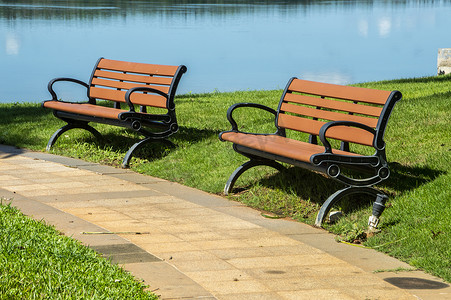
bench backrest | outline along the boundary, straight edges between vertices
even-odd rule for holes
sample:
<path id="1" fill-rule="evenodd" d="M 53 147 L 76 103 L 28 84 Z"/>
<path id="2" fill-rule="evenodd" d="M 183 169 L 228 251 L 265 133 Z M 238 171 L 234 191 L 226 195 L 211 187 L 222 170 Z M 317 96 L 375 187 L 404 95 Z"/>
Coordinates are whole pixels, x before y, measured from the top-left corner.
<path id="1" fill-rule="evenodd" d="M 385 145 L 383 139 L 385 128 L 394 104 L 401 99 L 401 93 L 396 91 L 387 91 L 356 87 L 345 86 L 301 80 L 296 78 L 291 78 L 286 87 L 279 104 L 276 126 L 280 128 L 296 130 L 318 136 L 321 126 L 330 121 L 352 121 L 364 124 L 376 130 L 376 137 L 364 130 L 353 127 L 339 126 L 331 128 L 327 133 L 327 137 L 346 142 L 356 143 L 369 146 L 373 146 L 377 149 L 383 149 Z"/>
<path id="2" fill-rule="evenodd" d="M 174 97 L 177 86 L 182 75 L 186 70 L 186 66 L 174 66 L 127 62 L 100 58 L 97 63 L 91 75 L 89 91 L 88 96 L 93 103 L 97 99 L 108 100 L 118 102 L 125 102 L 125 94 L 128 89 L 135 87 L 148 87 L 156 89 L 163 92 L 169 96 L 167 98 L 158 94 L 138 92 L 132 94 L 131 101 L 135 104 L 143 106 L 149 106 L 170 109 L 174 109 Z"/>

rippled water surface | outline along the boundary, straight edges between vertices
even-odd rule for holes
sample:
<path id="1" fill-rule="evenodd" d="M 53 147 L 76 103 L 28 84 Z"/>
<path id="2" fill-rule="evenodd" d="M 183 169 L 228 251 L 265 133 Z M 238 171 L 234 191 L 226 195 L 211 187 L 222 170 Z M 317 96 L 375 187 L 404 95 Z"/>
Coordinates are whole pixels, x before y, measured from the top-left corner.
<path id="1" fill-rule="evenodd" d="M 295 76 L 306 79 L 343 84 L 367 81 L 432 75 L 436 74 L 438 48 L 451 48 L 451 1 L 321 1 L 237 1 L 68 1 L 0 1 L 0 102 L 40 101 L 51 98 L 46 89 L 47 83 L 51 78 L 65 76 L 88 80 L 94 64 L 99 57 L 140 62 L 177 65 L 185 64 L 189 69 L 182 79 L 179 93 L 283 88 L 290 77 Z M 72 99 L 84 98 L 84 92 L 64 86 L 59 95 Z"/>

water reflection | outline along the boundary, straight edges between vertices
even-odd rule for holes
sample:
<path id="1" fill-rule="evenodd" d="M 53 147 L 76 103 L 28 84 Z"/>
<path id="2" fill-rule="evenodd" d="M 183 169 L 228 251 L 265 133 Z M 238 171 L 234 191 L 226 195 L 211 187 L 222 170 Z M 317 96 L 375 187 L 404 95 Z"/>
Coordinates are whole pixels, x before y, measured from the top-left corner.
<path id="1" fill-rule="evenodd" d="M 304 1 L 209 1 L 41 1 L 0 1 L 0 79 L 1 85 L 0 101 L 40 101 L 49 97 L 45 87 L 49 79 L 60 76 L 69 76 L 88 81 L 92 66 L 99 57 L 143 62 L 169 64 L 187 64 L 188 72 L 181 82 L 180 92 L 201 92 L 282 88 L 290 76 L 341 84 L 374 80 L 431 75 L 436 72 L 437 48 L 450 47 L 443 39 L 451 26 L 451 0 L 436 1 L 324 1 L 320 0 Z M 79 95 L 69 92 L 66 96 L 75 97 Z"/>
<path id="2" fill-rule="evenodd" d="M 397 8 L 420 7 L 434 7 L 448 3 L 448 0 L 437 1 L 431 0 L 414 1 L 404 0 L 385 1 L 381 0 L 339 0 L 335 1 L 327 0 L 291 0 L 279 1 L 257 0 L 213 1 L 194 1 L 190 0 L 166 1 L 125 0 L 107 1 L 75 1 L 59 0 L 48 1 L 44 0 L 28 1 L 2 0 L 0 4 L 0 17 L 7 20 L 28 19 L 38 20 L 43 19 L 89 19 L 106 18 L 117 15 L 127 16 L 140 15 L 163 15 L 167 17 L 196 16 L 219 16 L 223 15 L 244 14 L 248 15 L 257 13 L 282 14 L 286 16 L 299 15 L 300 12 L 305 13 L 312 11 L 325 11 L 335 13 L 342 11 L 351 11 L 357 8 L 369 10 L 375 7 Z"/>
<path id="3" fill-rule="evenodd" d="M 19 53 L 19 42 L 18 37 L 11 33 L 8 33 L 6 36 L 6 54 L 9 55 L 18 55 Z"/>

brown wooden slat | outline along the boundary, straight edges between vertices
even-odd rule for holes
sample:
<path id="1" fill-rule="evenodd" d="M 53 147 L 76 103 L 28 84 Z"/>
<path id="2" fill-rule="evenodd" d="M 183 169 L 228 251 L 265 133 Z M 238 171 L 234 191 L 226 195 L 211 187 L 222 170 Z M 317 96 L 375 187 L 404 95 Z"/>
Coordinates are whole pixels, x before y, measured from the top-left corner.
<path id="1" fill-rule="evenodd" d="M 121 110 L 113 108 L 96 105 L 86 104 L 69 103 L 57 101 L 48 101 L 44 103 L 44 107 L 51 108 L 55 110 L 69 112 L 83 115 L 92 116 L 111 119 L 118 119 L 119 114 L 122 112 L 126 112 L 128 110 Z"/>
<path id="2" fill-rule="evenodd" d="M 174 76 L 179 66 L 158 65 L 154 64 L 149 64 L 128 62 L 113 60 L 106 59 L 102 59 L 99 63 L 97 67 L 99 69 L 105 69 L 110 70 L 131 72 L 136 73 L 147 74 L 151 74 L 163 76 Z"/>
<path id="3" fill-rule="evenodd" d="M 370 133 L 364 130 L 353 127 L 341 126 L 330 128 L 327 132 L 326 137 L 339 140 L 370 146 L 373 146 L 373 140 L 374 136 Z M 278 121 L 278 126 L 285 128 L 299 131 L 304 132 L 311 134 L 318 135 L 321 127 L 325 122 L 313 120 L 310 119 L 283 114 L 279 114 Z"/>
<path id="4" fill-rule="evenodd" d="M 143 83 L 154 84 L 165 85 L 169 85 L 173 82 L 172 81 L 173 78 L 169 77 L 162 77 L 150 76 L 131 74 L 127 74 L 121 73 L 102 70 L 96 70 L 94 76 L 95 77 L 107 78 L 132 82 Z"/>
<path id="5" fill-rule="evenodd" d="M 391 92 L 387 91 L 364 88 L 337 85 L 304 80 L 296 79 L 289 85 L 289 90 L 292 91 L 321 96 L 342 99 L 375 104 L 385 104 Z"/>
<path id="6" fill-rule="evenodd" d="M 319 145 L 315 145 L 274 135 L 266 136 L 258 136 L 250 134 L 231 132 L 226 132 L 220 137 L 224 140 L 230 141 L 236 144 L 266 152 L 306 162 L 309 162 L 310 158 L 313 154 L 322 153 L 324 152 L 324 147 Z"/>
<path id="7" fill-rule="evenodd" d="M 166 108 L 166 98 L 158 95 L 152 94 L 148 94 L 134 93 L 131 97 L 131 102 L 137 105 L 154 106 L 152 107 Z M 125 91 L 122 91 L 109 89 L 94 87 L 90 87 L 90 97 L 94 98 L 119 102 L 125 102 Z"/>
<path id="8" fill-rule="evenodd" d="M 163 108 L 167 108 L 167 102 L 166 98 L 158 95 L 152 94 L 148 94 L 134 93 L 131 95 L 131 99 L 132 103 L 139 105 L 149 106 Z"/>
<path id="9" fill-rule="evenodd" d="M 309 162 L 312 154 L 323 153 L 325 149 L 324 146 L 312 144 L 279 136 L 275 135 L 266 135 L 268 136 L 233 132 L 226 132 L 221 135 L 222 139 L 241 145 L 266 152 L 302 161 Z M 333 149 L 333 153 L 343 155 L 361 156 L 360 155 L 339 150 Z"/>
<path id="10" fill-rule="evenodd" d="M 306 116 L 333 121 L 351 121 L 361 123 L 374 128 L 377 126 L 378 119 L 367 117 L 352 115 L 344 113 L 335 112 L 317 109 L 303 106 L 295 105 L 288 103 L 283 103 L 281 107 L 281 111 L 290 112 L 301 115 Z"/>
<path id="11" fill-rule="evenodd" d="M 381 113 L 382 109 L 381 107 L 370 106 L 335 100 L 325 99 L 322 98 L 303 95 L 288 93 L 284 96 L 284 101 L 291 102 L 308 105 L 338 110 L 354 113 L 377 117 L 379 117 Z"/>
<path id="12" fill-rule="evenodd" d="M 123 82 L 112 80 L 103 79 L 97 78 L 93 78 L 91 84 L 98 86 L 102 86 L 116 88 L 127 90 L 134 87 L 148 87 L 156 89 L 161 91 L 168 94 L 169 88 L 170 87 L 164 86 L 146 85 L 127 82 Z"/>
<path id="13" fill-rule="evenodd" d="M 278 126 L 285 128 L 303 132 L 311 134 L 318 135 L 321 127 L 326 123 L 324 122 L 310 119 L 306 118 L 298 117 L 285 114 L 279 114 L 278 121 Z"/>
<path id="14" fill-rule="evenodd" d="M 98 99 L 109 100 L 119 102 L 125 102 L 125 91 L 121 91 L 102 88 L 96 87 L 90 87 L 90 97 Z"/>

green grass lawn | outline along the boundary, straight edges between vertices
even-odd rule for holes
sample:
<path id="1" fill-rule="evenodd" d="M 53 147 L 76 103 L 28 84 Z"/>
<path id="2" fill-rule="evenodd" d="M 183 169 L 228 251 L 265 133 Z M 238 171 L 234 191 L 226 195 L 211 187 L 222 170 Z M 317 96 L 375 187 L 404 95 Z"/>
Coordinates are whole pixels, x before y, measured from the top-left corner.
<path id="1" fill-rule="evenodd" d="M 144 291 L 145 286 L 131 275 L 102 257 L 91 249 L 68 237 L 61 235 L 52 227 L 24 216 L 15 208 L 4 203 L 2 198 L 0 202 L 0 299 L 159 299 L 155 294 Z"/>
<path id="2" fill-rule="evenodd" d="M 353 198 L 343 202 L 338 208 L 345 212 L 345 217 L 335 224 L 325 224 L 326 229 L 336 233 L 340 239 L 351 241 L 359 239 L 366 245 L 387 253 L 451 282 L 451 194 L 450 190 L 451 142 L 451 76 L 442 76 L 366 83 L 359 86 L 389 90 L 400 90 L 404 97 L 394 108 L 385 137 L 391 172 L 390 178 L 377 186 L 391 196 L 387 207 L 382 216 L 380 226 L 381 232 L 373 237 L 364 238 L 373 199 Z M 131 170 L 174 181 L 209 192 L 220 194 L 228 177 L 246 158 L 234 152 L 230 143 L 223 143 L 218 140 L 218 132 L 231 128 L 226 117 L 227 108 L 237 102 L 257 102 L 276 109 L 282 91 L 244 91 L 228 93 L 189 94 L 176 97 L 176 107 L 180 130 L 170 138 L 176 147 L 171 148 L 162 144 L 155 144 L 144 147 L 131 161 Z M 293 167 L 281 173 L 267 167 L 259 167 L 246 172 L 236 183 L 236 193 L 230 196 L 234 200 L 243 202 L 250 206 L 269 211 L 281 216 L 287 216 L 312 225 L 319 208 L 328 196 L 340 188 L 339 184 L 319 174 Z M 36 104 L 1 104 L 0 109 L 0 143 L 8 144 L 43 152 L 49 137 L 64 123 Z M 115 127 L 97 124 L 93 125 L 106 137 L 102 143 L 86 132 L 76 129 L 65 133 L 55 145 L 53 153 L 120 167 L 123 156 L 136 139 L 136 134 Z M 274 123 L 269 114 L 256 113 L 251 109 L 243 109 L 241 113 L 234 115 L 244 131 L 255 132 L 275 132 Z M 362 148 L 354 148 L 358 151 L 367 151 Z"/>

